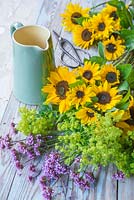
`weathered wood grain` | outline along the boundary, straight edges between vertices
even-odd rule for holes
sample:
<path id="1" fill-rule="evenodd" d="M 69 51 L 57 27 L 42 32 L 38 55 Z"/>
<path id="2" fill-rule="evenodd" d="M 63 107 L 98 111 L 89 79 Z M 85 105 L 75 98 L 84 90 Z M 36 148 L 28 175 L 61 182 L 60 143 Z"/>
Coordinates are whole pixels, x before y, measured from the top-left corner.
<path id="1" fill-rule="evenodd" d="M 120 181 L 118 184 L 118 200 L 133 200 L 134 198 L 134 176 L 133 178 L 129 178 L 124 180 L 125 181 Z"/>
<path id="2" fill-rule="evenodd" d="M 14 0 L 14 5 L 9 0 L 10 9 L 9 16 L 12 21 L 20 21 L 26 24 L 38 23 L 38 24 L 47 26 L 50 30 L 50 31 L 54 30 L 62 36 L 72 42 L 72 38 L 70 33 L 64 31 L 63 27 L 61 25 L 61 19 L 60 15 L 64 10 L 68 2 L 79 3 L 84 7 L 92 7 L 98 3 L 105 2 L 102 0 L 88 0 L 84 1 L 78 0 L 52 0 L 54 1 L 46 0 L 31 1 L 23 0 Z M 109 168 L 103 169 L 98 178 L 96 186 L 89 192 L 83 192 L 74 185 L 71 180 L 69 180 L 68 189 L 65 183 L 68 180 L 63 180 L 58 183 L 55 187 L 58 191 L 58 195 L 53 199 L 58 200 L 129 200 L 133 200 L 134 191 L 133 193 L 134 179 L 128 179 L 124 182 L 119 183 L 117 188 L 117 182 L 111 179 L 112 174 L 115 170 L 114 166 L 110 166 Z M 24 170 L 24 175 L 20 177 L 17 175 L 9 159 L 9 155 L 1 153 L 0 157 L 3 159 L 0 159 L 0 200 L 42 200 L 41 194 L 37 182 L 31 184 L 28 182 L 26 177 L 27 173 L 27 169 Z M 4 88 L 6 92 L 2 96 L 2 101 L 0 101 L 0 111 L 1 109 L 0 118 L 1 124 L 0 129 L 1 134 L 8 132 L 10 123 L 14 119 L 16 123 L 20 118 L 18 111 L 19 107 L 24 106 L 14 98 L 12 94 L 10 95 L 12 85 L 11 84 L 11 69 L 9 66 L 8 72 L 0 70 L 0 88 Z M 61 65 L 60 57 L 61 51 L 58 44 L 52 33 L 55 52 L 55 56 L 56 66 Z M 6 54 L 6 48 L 3 46 L 4 51 L 0 52 L 0 56 L 2 59 L 2 55 L 7 56 L 4 60 L 8 60 L 2 65 L 5 66 L 11 65 L 11 53 Z M 1 19 L 0 24 L 0 35 L 5 29 Z M 6 14 L 3 14 L 3 20 L 8 20 Z M 91 55 L 95 53 L 94 49 L 89 51 Z M 2 5 L 0 1 L 0 9 Z M 5 72 L 5 78 L 3 77 Z M 6 6 L 6 3 L 3 5 Z M 9 34 L 8 39 L 9 41 Z"/>

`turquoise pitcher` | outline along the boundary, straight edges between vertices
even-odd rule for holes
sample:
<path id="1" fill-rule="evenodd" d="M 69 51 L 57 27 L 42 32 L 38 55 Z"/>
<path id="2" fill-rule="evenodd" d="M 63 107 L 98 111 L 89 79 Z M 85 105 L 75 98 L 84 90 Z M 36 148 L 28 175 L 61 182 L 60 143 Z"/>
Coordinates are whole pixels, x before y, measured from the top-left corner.
<path id="1" fill-rule="evenodd" d="M 13 45 L 13 93 L 16 98 L 22 102 L 26 104 L 34 105 L 38 105 L 42 103 L 44 101 L 44 97 L 42 93 L 41 92 L 42 87 L 47 83 L 47 77 L 49 76 L 49 72 L 55 68 L 54 60 L 54 56 L 52 42 L 50 34 L 50 31 L 46 28 L 42 26 L 36 25 L 31 25 L 25 26 L 22 24 L 17 22 L 11 25 L 10 29 Z"/>

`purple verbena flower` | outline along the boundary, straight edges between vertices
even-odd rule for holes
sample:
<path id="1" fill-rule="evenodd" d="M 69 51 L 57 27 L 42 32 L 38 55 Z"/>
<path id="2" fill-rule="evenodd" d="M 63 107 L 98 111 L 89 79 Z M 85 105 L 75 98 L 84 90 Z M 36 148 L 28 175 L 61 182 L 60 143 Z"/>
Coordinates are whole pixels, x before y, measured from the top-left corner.
<path id="1" fill-rule="evenodd" d="M 29 169 L 30 172 L 36 172 L 36 169 L 34 164 L 30 164 Z"/>
<path id="2" fill-rule="evenodd" d="M 31 183 L 33 181 L 33 177 L 32 176 L 28 176 L 28 179 Z"/>
<path id="3" fill-rule="evenodd" d="M 86 172 L 85 175 L 86 179 L 91 183 L 94 183 L 95 182 L 95 178 L 93 173 L 91 172 Z"/>
<path id="4" fill-rule="evenodd" d="M 9 134 L 5 135 L 4 137 L 0 137 L 0 149 L 10 149 L 12 146 L 12 140 L 10 136 L 9 135 Z"/>
<path id="5" fill-rule="evenodd" d="M 81 177 L 79 173 L 77 173 L 70 171 L 70 176 L 76 185 L 80 187 L 80 188 L 84 190 L 88 189 L 89 190 L 90 189 L 90 185 L 88 181 L 82 177 Z"/>
<path id="6" fill-rule="evenodd" d="M 36 143 L 35 145 L 34 143 L 34 152 L 36 156 L 40 156 L 41 154 L 40 149 L 39 151 L 40 144 Z"/>
<path id="7" fill-rule="evenodd" d="M 25 143 L 21 142 L 19 142 L 17 148 L 18 148 L 18 152 L 19 152 L 25 155 L 27 152 L 27 147 Z"/>
<path id="8" fill-rule="evenodd" d="M 65 174 L 69 173 L 68 172 L 68 170 L 67 166 L 61 164 L 60 161 L 60 154 L 56 152 L 51 152 L 47 157 L 46 155 L 45 161 L 43 167 L 43 173 L 47 178 L 52 179 L 50 178 L 58 179 L 60 175 Z"/>
<path id="9" fill-rule="evenodd" d="M 49 186 L 44 186 L 42 193 L 42 195 L 44 199 L 45 200 L 51 200 L 52 198 L 53 192 L 52 188 L 48 187 Z"/>
<path id="10" fill-rule="evenodd" d="M 43 198 L 44 196 L 44 200 L 51 200 L 52 199 L 53 191 L 51 187 L 47 186 L 47 183 L 45 175 L 44 177 L 43 175 L 40 179 L 40 186 L 42 193 Z"/>
<path id="11" fill-rule="evenodd" d="M 113 174 L 112 177 L 112 179 L 121 181 L 122 180 L 125 178 L 125 174 L 121 171 L 117 171 L 119 172 Z"/>
<path id="12" fill-rule="evenodd" d="M 37 144 L 41 144 L 43 141 L 42 137 L 39 133 L 37 136 L 36 134 L 36 140 Z"/>
<path id="13" fill-rule="evenodd" d="M 34 145 L 34 136 L 32 135 L 30 135 L 26 137 L 26 143 L 29 147 L 30 146 Z"/>
<path id="14" fill-rule="evenodd" d="M 11 157 L 14 164 L 17 170 L 19 170 L 23 169 L 23 166 L 21 162 L 20 161 L 19 154 L 17 150 L 16 149 L 12 149 L 11 152 Z"/>
<path id="15" fill-rule="evenodd" d="M 12 136 L 16 134 L 17 134 L 18 131 L 17 131 L 15 127 L 15 123 L 12 122 L 10 125 L 10 129 L 9 134 Z"/>
<path id="16" fill-rule="evenodd" d="M 5 147 L 4 141 L 2 137 L 0 137 L 0 148 L 1 150 L 6 148 Z"/>
<path id="17" fill-rule="evenodd" d="M 36 157 L 35 153 L 29 150 L 27 150 L 27 155 L 29 159 L 34 159 Z"/>

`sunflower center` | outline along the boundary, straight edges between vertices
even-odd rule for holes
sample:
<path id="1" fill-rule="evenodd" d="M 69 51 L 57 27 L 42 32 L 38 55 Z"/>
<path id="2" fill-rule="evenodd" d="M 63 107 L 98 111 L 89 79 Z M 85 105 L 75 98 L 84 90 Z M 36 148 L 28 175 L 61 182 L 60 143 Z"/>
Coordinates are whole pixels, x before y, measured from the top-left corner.
<path id="1" fill-rule="evenodd" d="M 118 18 L 116 11 L 113 11 L 110 15 L 110 17 L 114 18 L 113 19 L 113 20 L 117 20 Z"/>
<path id="2" fill-rule="evenodd" d="M 75 18 L 79 18 L 83 16 L 78 12 L 76 12 L 71 15 L 71 20 L 73 24 L 78 24 L 75 19 Z"/>
<path id="3" fill-rule="evenodd" d="M 90 70 L 86 70 L 83 74 L 83 77 L 87 79 L 88 80 L 90 80 L 92 77 L 92 72 Z"/>
<path id="4" fill-rule="evenodd" d="M 134 106 L 131 106 L 129 110 L 130 110 L 130 114 L 132 119 L 134 119 Z"/>
<path id="5" fill-rule="evenodd" d="M 106 76 L 106 80 L 110 83 L 113 83 L 117 81 L 117 76 L 115 72 L 108 72 Z"/>
<path id="6" fill-rule="evenodd" d="M 111 43 L 110 42 L 107 46 L 106 44 L 106 50 L 110 53 L 114 53 L 117 49 L 116 50 L 116 45 Z"/>
<path id="7" fill-rule="evenodd" d="M 84 41 L 88 41 L 91 40 L 92 32 L 91 33 L 88 29 L 84 29 L 86 30 L 82 31 L 81 36 Z"/>
<path id="8" fill-rule="evenodd" d="M 87 111 L 86 113 L 88 117 L 92 118 L 93 116 L 94 118 L 94 113 L 90 112 Z"/>
<path id="9" fill-rule="evenodd" d="M 77 91 L 76 94 L 77 98 L 83 98 L 84 96 L 84 92 L 82 91 Z"/>
<path id="10" fill-rule="evenodd" d="M 106 26 L 104 22 L 100 22 L 102 23 L 99 23 L 98 28 L 99 31 L 104 31 Z"/>
<path id="11" fill-rule="evenodd" d="M 68 87 L 68 82 L 63 80 L 63 81 L 58 82 L 56 85 L 56 93 L 60 98 L 61 99 L 65 99 L 66 97 L 66 92 L 68 91 L 69 85 Z"/>
<path id="12" fill-rule="evenodd" d="M 98 100 L 99 103 L 102 104 L 106 104 L 110 103 L 111 99 L 111 97 L 109 93 L 107 92 L 101 92 L 97 94 Z"/>

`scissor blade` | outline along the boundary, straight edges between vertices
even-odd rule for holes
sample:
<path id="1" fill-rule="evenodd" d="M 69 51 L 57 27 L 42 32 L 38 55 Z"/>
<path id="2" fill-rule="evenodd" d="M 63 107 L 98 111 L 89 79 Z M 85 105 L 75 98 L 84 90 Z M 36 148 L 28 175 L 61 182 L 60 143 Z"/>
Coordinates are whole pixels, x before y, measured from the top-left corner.
<path id="1" fill-rule="evenodd" d="M 61 39 L 60 35 L 53 30 L 53 32 L 57 40 L 60 40 Z"/>

